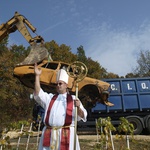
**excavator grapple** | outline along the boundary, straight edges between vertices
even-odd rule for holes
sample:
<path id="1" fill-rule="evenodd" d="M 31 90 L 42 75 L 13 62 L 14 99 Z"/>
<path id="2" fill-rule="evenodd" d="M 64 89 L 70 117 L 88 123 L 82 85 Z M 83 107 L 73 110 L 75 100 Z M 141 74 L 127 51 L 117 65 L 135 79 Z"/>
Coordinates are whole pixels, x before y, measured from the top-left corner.
<path id="1" fill-rule="evenodd" d="M 33 63 L 38 63 L 45 59 L 49 59 L 48 58 L 49 55 L 47 50 L 41 43 L 40 45 L 34 44 L 36 45 L 32 45 L 31 48 L 29 55 L 20 63 L 16 65 L 18 66 L 27 65 L 35 64 Z"/>
<path id="2" fill-rule="evenodd" d="M 31 50 L 29 54 L 25 59 L 24 61 L 16 65 L 27 65 L 37 63 L 43 60 L 48 57 L 48 51 L 44 46 L 44 39 L 40 36 L 36 35 L 35 37 L 32 37 L 28 29 L 29 28 L 34 34 L 36 30 L 36 29 L 25 17 L 17 12 L 15 12 L 15 15 L 9 20 L 7 22 L 0 25 L 0 42 L 7 36 L 11 33 L 15 32 L 17 29 L 27 41 L 30 45 L 31 46 Z"/>

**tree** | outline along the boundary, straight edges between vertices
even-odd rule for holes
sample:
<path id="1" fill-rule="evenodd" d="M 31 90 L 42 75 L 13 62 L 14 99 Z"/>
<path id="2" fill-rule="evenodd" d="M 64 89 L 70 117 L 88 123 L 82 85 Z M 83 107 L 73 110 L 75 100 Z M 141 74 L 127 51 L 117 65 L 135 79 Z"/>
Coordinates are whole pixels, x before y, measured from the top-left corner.
<path id="1" fill-rule="evenodd" d="M 70 46 L 66 46 L 65 44 L 61 44 L 60 47 L 53 39 L 51 42 L 47 42 L 46 41 L 45 46 L 48 50 L 53 60 L 57 61 L 61 61 L 65 62 L 70 63 L 74 62 L 77 58 L 76 55 L 71 52 L 71 50 Z"/>
<path id="2" fill-rule="evenodd" d="M 85 52 L 83 46 L 81 46 L 77 48 L 77 60 L 82 62 L 86 65 L 88 69 L 88 74 L 86 75 L 93 78 L 100 79 L 105 78 L 107 76 L 107 72 L 106 69 L 101 66 L 98 61 L 91 60 L 93 59 L 89 57 L 89 58 L 86 57 Z"/>
<path id="3" fill-rule="evenodd" d="M 83 46 L 81 46 L 77 48 L 77 60 L 82 62 L 86 64 L 84 65 L 87 65 L 87 58 L 85 54 L 85 52 Z"/>
<path id="4" fill-rule="evenodd" d="M 70 46 L 66 46 L 65 44 L 61 44 L 58 52 L 60 54 L 58 58 L 58 61 L 60 59 L 62 61 L 70 63 L 74 62 L 77 58 L 76 55 L 71 52 L 71 50 Z"/>
<path id="5" fill-rule="evenodd" d="M 13 70 L 16 64 L 15 53 L 12 53 L 11 49 L 0 55 L 0 94 L 1 92 L 0 97 L 0 122 L 2 123 L 0 128 L 4 125 L 9 124 L 10 122 L 15 120 L 16 121 L 20 119 L 27 118 L 30 116 L 31 116 L 31 104 L 29 100 L 29 95 L 31 91 L 31 89 L 29 89 L 22 85 L 22 83 L 17 79 L 13 76 Z"/>
<path id="6" fill-rule="evenodd" d="M 53 60 L 57 59 L 55 57 L 55 52 L 58 51 L 59 47 L 59 45 L 53 40 L 49 42 L 47 42 L 46 41 L 45 46 L 52 58 Z"/>
<path id="7" fill-rule="evenodd" d="M 139 56 L 137 59 L 137 64 L 138 64 L 134 71 L 133 71 L 135 76 L 142 77 L 150 76 L 150 51 L 148 50 L 144 51 L 140 51 Z"/>
<path id="8" fill-rule="evenodd" d="M 99 79 L 103 78 L 104 72 L 104 68 L 102 68 L 98 62 L 93 60 L 90 58 L 88 58 L 87 61 L 88 75 L 90 77 L 94 78 Z"/>
<path id="9" fill-rule="evenodd" d="M 114 78 L 119 78 L 119 76 L 118 75 L 111 72 L 107 73 L 107 74 L 105 78 L 109 78 L 107 79 Z"/>
<path id="10" fill-rule="evenodd" d="M 30 49 L 30 48 L 29 46 L 27 50 L 23 45 L 16 46 L 18 45 L 13 45 L 10 47 L 10 51 L 11 51 L 13 55 L 13 59 L 14 63 L 19 63 L 25 59 L 29 53 Z"/>
<path id="11" fill-rule="evenodd" d="M 132 73 L 128 73 L 125 77 L 126 78 L 135 78 L 140 76 L 137 74 Z"/>
<path id="12" fill-rule="evenodd" d="M 1 42 L 0 40 L 0 55 L 4 52 L 8 50 L 7 48 L 8 42 L 8 37 L 4 38 Z"/>

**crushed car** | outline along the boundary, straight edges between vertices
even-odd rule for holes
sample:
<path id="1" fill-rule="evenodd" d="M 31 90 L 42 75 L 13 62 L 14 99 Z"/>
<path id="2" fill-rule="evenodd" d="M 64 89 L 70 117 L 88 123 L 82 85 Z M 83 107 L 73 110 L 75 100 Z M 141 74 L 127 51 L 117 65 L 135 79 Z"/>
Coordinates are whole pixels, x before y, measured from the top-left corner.
<path id="1" fill-rule="evenodd" d="M 87 101 L 94 105 L 97 101 L 98 101 L 103 104 L 110 106 L 114 106 L 113 105 L 112 103 L 108 101 L 109 94 L 110 84 L 101 80 L 96 79 L 88 77 L 84 77 L 84 79 L 79 82 L 78 83 L 78 96 L 81 100 L 84 106 L 86 107 L 87 103 Z M 41 87 L 44 91 L 54 93 L 57 91 L 55 89 L 56 85 L 56 77 L 58 70 L 64 68 L 68 68 L 70 65 L 71 64 L 59 61 L 49 61 L 45 59 L 38 63 L 37 64 L 40 69 L 41 67 L 42 73 L 40 77 Z M 34 88 L 35 75 L 34 74 L 34 64 L 30 65 L 16 65 L 16 67 L 14 69 L 14 76 L 18 78 L 24 85 L 30 88 Z M 75 94 L 76 90 L 76 83 L 74 78 L 70 76 L 69 75 L 68 90 L 71 94 Z M 70 73 L 68 74 L 72 74 L 73 71 L 71 67 L 68 72 Z"/>

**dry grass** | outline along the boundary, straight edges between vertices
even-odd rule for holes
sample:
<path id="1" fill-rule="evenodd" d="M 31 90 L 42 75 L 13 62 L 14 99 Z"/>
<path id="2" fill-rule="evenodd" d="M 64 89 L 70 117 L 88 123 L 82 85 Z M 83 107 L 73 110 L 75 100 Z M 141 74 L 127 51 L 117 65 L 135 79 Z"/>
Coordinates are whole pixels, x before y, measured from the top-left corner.
<path id="1" fill-rule="evenodd" d="M 102 146 L 100 147 L 101 142 L 97 142 L 97 136 L 92 136 L 86 135 L 84 136 L 79 136 L 79 138 L 81 150 L 106 150 L 105 144 L 104 144 L 102 149 Z M 148 136 L 135 136 L 133 140 L 132 141 L 130 136 L 129 140 L 130 139 L 129 145 L 130 143 L 130 150 L 150 150 L 150 137 Z M 117 139 L 114 137 L 113 136 L 114 146 L 115 150 L 127 150 L 126 138 L 121 139 Z M 28 145 L 28 150 L 37 150 L 36 141 L 37 139 L 35 137 L 31 137 L 30 140 L 29 147 Z M 18 139 L 13 139 L 9 142 L 11 142 L 11 147 L 10 149 L 6 148 L 5 150 L 16 150 L 17 144 Z M 25 138 L 20 141 L 21 142 L 19 146 L 19 150 L 25 150 L 27 145 L 26 146 L 27 138 L 26 140 Z M 112 144 L 108 142 L 108 147 L 112 146 L 110 145 Z M 107 150 L 112 150 L 112 148 L 108 148 Z"/>
<path id="2" fill-rule="evenodd" d="M 148 136 L 136 136 L 132 139 L 130 136 L 129 141 L 129 146 L 130 150 L 150 150 L 150 137 Z M 97 142 L 97 140 L 96 136 L 91 137 L 91 139 L 88 135 L 87 138 L 80 138 L 80 142 L 81 150 L 106 150 L 106 145 L 106 144 L 102 144 L 102 142 Z M 115 139 L 117 138 L 113 137 L 114 149 L 117 150 L 128 150 L 127 147 L 126 138 L 124 137 L 120 139 Z M 111 145 L 113 144 L 110 142 L 108 142 L 107 145 L 108 149 L 107 150 L 112 150 Z"/>

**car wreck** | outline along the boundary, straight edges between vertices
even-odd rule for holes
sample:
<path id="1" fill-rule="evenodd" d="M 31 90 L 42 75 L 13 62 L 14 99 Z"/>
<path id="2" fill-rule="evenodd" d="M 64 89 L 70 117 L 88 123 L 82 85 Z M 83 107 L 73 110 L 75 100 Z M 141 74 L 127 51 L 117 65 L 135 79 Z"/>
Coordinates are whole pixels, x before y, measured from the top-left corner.
<path id="1" fill-rule="evenodd" d="M 87 103 L 88 101 L 91 105 L 95 105 L 96 102 L 99 102 L 105 105 L 109 106 L 113 106 L 113 104 L 112 103 L 108 101 L 110 85 L 109 83 L 96 79 L 88 77 L 84 77 L 84 79 L 79 82 L 78 83 L 78 96 L 82 102 L 85 107 L 87 107 Z M 67 68 L 71 65 L 68 63 L 67 63 L 59 61 L 49 61 L 46 59 L 45 59 L 40 62 L 37 63 L 38 67 L 41 68 L 42 72 L 41 76 L 40 77 L 41 87 L 44 91 L 54 93 L 57 91 L 55 89 L 56 85 L 56 77 L 58 70 L 63 68 Z M 24 85 L 30 88 L 34 88 L 34 82 L 35 78 L 34 73 L 34 64 L 28 65 L 22 65 L 18 64 L 14 69 L 14 76 L 18 78 Z M 72 94 L 75 94 L 76 90 L 76 85 L 75 78 L 74 78 L 70 76 L 69 77 L 68 91 Z M 73 69 L 71 67 L 68 72 L 70 74 L 72 74 Z"/>

